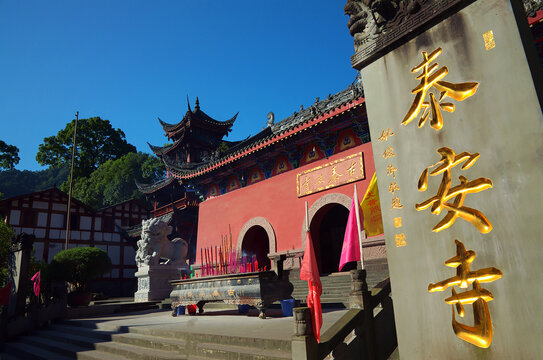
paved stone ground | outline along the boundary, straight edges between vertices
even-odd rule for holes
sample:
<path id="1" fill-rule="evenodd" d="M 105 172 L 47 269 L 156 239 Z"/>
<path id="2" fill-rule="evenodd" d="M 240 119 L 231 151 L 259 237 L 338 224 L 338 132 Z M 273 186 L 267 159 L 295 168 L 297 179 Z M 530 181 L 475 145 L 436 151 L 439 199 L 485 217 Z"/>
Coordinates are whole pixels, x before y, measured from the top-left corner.
<path id="1" fill-rule="evenodd" d="M 89 326 L 95 326 L 100 329 L 115 330 L 125 327 L 143 327 L 189 331 L 196 333 L 269 339 L 290 340 L 294 332 L 294 322 L 293 317 L 283 317 L 281 310 L 273 309 L 266 310 L 267 318 L 263 319 L 258 318 L 258 311 L 254 309 L 250 310 L 248 314 L 240 314 L 235 310 L 208 310 L 204 308 L 205 312 L 202 314 L 171 317 L 171 311 L 161 310 L 152 310 L 143 312 L 74 319 Z M 323 325 L 320 332 L 323 333 L 347 311 L 346 309 L 323 309 Z"/>

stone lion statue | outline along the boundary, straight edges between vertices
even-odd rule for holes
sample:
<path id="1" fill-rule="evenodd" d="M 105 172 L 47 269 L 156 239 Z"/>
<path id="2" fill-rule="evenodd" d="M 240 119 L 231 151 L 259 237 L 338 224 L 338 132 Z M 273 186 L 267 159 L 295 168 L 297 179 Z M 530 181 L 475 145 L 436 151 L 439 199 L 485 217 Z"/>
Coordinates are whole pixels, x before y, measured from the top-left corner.
<path id="1" fill-rule="evenodd" d="M 184 239 L 178 238 L 171 241 L 166 237 L 172 232 L 172 227 L 168 225 L 163 221 L 155 218 L 147 220 L 143 220 L 142 225 L 141 240 L 138 241 L 138 248 L 136 254 L 136 263 L 138 267 L 153 265 L 158 265 L 163 258 L 163 264 L 187 266 L 186 259 L 188 251 L 188 243 Z"/>
<path id="2" fill-rule="evenodd" d="M 425 3 L 429 0 L 347 0 L 344 10 L 345 14 L 349 16 L 348 27 L 351 35 L 354 37 L 355 51 L 358 51 L 358 47 L 365 43 L 374 41 L 382 32 L 388 22 L 394 22 L 398 20 L 398 17 L 403 18 L 409 14 L 413 14 L 419 11 L 421 7 L 421 3 Z"/>

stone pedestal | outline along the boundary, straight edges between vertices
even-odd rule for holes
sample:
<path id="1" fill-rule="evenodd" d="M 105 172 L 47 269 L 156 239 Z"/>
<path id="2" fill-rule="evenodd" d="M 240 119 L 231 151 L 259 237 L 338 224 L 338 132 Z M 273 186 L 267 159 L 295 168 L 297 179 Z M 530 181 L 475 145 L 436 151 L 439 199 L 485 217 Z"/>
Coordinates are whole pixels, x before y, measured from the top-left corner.
<path id="1" fill-rule="evenodd" d="M 179 279 L 188 270 L 188 266 L 172 265 L 156 265 L 152 266 L 141 266 L 135 274 L 138 280 L 138 289 L 134 296 L 134 302 L 143 302 L 157 300 L 162 300 L 169 297 L 172 290 L 172 287 L 169 281 Z"/>

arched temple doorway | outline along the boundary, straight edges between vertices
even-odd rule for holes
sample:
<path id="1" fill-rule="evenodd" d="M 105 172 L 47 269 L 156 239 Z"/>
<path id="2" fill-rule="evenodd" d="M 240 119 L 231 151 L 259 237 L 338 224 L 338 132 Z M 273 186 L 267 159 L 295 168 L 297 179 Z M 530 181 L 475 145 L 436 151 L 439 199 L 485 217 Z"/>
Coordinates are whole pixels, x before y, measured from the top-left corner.
<path id="1" fill-rule="evenodd" d="M 242 254 L 247 256 L 249 260 L 255 255 L 258 262 L 259 268 L 263 268 L 265 265 L 268 270 L 270 269 L 270 260 L 267 256 L 269 252 L 269 240 L 265 229 L 258 225 L 250 228 L 246 233 L 243 239 L 242 244 Z"/>
<path id="2" fill-rule="evenodd" d="M 267 220 L 259 217 L 260 218 L 253 218 L 243 226 L 238 239 L 238 250 L 241 250 L 242 254 L 248 256 L 249 261 L 253 255 L 255 255 L 258 262 L 259 268 L 271 269 L 271 262 L 267 255 L 271 252 L 275 252 L 275 235 L 273 229 Z"/>
<path id="3" fill-rule="evenodd" d="M 350 204 L 352 200 L 347 196 L 342 194 L 328 194 L 316 201 L 310 208 L 309 213 L 310 232 L 313 241 L 313 245 L 320 273 L 322 275 L 338 272 L 345 230 L 349 213 Z M 341 271 L 344 272 L 356 268 L 356 263 L 353 262 L 346 265 Z M 305 247 L 305 238 L 303 246 Z"/>

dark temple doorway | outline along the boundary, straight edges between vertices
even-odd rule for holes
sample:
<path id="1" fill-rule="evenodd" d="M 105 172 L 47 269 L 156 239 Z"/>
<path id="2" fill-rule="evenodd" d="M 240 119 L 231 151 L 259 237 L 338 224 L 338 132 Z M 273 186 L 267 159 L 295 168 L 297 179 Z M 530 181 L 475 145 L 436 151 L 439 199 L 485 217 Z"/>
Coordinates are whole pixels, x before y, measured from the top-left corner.
<path id="1" fill-rule="evenodd" d="M 310 229 L 317 261 L 321 275 L 326 275 L 332 273 L 338 272 L 345 230 L 349 213 L 349 210 L 340 204 L 332 203 L 324 206 L 317 211 L 311 222 Z M 357 267 L 355 262 L 346 265 L 342 270 L 342 272 L 348 271 Z"/>
<path id="2" fill-rule="evenodd" d="M 269 239 L 268 235 L 266 231 L 263 227 L 256 225 L 250 228 L 246 233 L 243 238 L 242 243 L 242 253 L 247 256 L 250 262 L 252 255 L 256 255 L 257 260 L 259 268 L 263 269 L 265 266 L 267 270 L 271 270 L 270 264 L 270 260 L 267 256 L 269 252 Z"/>

